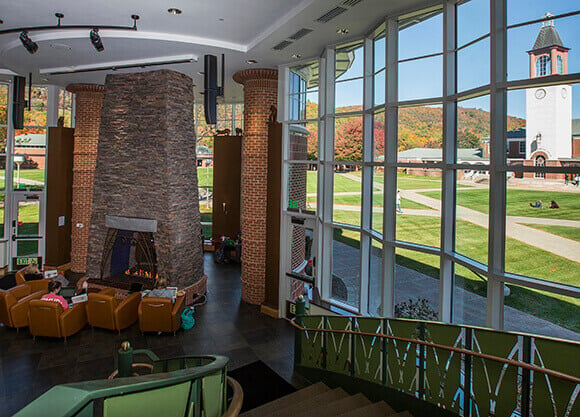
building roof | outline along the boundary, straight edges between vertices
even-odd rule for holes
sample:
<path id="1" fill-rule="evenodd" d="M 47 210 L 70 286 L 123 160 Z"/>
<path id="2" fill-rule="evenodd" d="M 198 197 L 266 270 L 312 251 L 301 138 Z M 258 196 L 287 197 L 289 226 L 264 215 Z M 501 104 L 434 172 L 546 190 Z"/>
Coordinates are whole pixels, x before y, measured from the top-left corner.
<path id="1" fill-rule="evenodd" d="M 539 32 L 533 47 L 532 50 L 535 50 L 557 46 L 565 48 L 561 39 L 556 29 L 553 25 L 543 25 Z"/>
<path id="2" fill-rule="evenodd" d="M 42 147 L 46 146 L 46 134 L 23 134 L 21 135 L 15 136 L 15 147 Z"/>
<path id="3" fill-rule="evenodd" d="M 425 161 L 442 160 L 442 149 L 438 148 L 414 148 L 399 152 L 398 153 L 398 160 L 419 161 Z M 482 160 L 482 150 L 478 148 L 457 149 L 457 159 L 462 161 L 477 160 Z"/>
<path id="4" fill-rule="evenodd" d="M 525 139 L 526 135 L 526 129 L 524 128 L 518 128 L 518 129 L 507 131 L 507 137 L 508 139 L 512 139 L 516 138 Z"/>

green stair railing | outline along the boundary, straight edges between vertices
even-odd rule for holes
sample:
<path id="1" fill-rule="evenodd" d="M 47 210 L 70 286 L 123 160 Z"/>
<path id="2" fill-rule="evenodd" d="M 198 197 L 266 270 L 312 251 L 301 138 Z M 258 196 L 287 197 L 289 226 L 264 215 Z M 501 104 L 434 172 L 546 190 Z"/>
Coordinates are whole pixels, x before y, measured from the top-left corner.
<path id="1" fill-rule="evenodd" d="M 148 367 L 152 373 L 148 375 L 74 383 L 55 386 L 17 413 L 17 417 L 66 417 L 71 416 L 86 417 L 147 416 L 188 417 L 222 417 L 227 410 L 227 388 L 226 375 L 228 359 L 222 356 L 206 356 L 180 357 L 160 361 L 152 352 L 139 350 L 133 353 L 146 353 L 154 361 Z M 146 364 L 133 364 L 133 370 Z"/>
<path id="2" fill-rule="evenodd" d="M 295 367 L 297 371 L 312 376 L 318 372 L 326 378 L 335 376 L 342 381 L 353 381 L 421 399 L 449 413 L 440 415 L 479 416 L 537 416 L 572 417 L 580 413 L 580 343 L 519 333 L 495 331 L 490 329 L 414 320 L 335 316 L 303 316 L 296 319 Z"/>

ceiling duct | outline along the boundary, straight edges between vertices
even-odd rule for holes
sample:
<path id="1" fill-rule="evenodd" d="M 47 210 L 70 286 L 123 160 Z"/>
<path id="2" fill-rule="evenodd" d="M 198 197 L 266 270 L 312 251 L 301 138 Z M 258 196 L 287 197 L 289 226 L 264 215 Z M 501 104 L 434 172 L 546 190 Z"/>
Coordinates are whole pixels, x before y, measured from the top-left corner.
<path id="1" fill-rule="evenodd" d="M 362 1 L 363 0 L 346 0 L 341 3 L 344 6 L 353 7 Z"/>
<path id="2" fill-rule="evenodd" d="M 292 35 L 288 37 L 290 38 L 288 39 L 296 40 L 300 39 L 313 31 L 313 30 L 305 28 L 302 28 Z"/>
<path id="3" fill-rule="evenodd" d="M 285 40 L 276 45 L 271 49 L 278 51 L 279 51 L 283 49 L 292 44 L 292 42 L 287 40 Z"/>
<path id="4" fill-rule="evenodd" d="M 330 21 L 346 11 L 348 9 L 338 6 L 336 7 L 325 14 L 316 19 L 317 22 L 326 23 Z"/>

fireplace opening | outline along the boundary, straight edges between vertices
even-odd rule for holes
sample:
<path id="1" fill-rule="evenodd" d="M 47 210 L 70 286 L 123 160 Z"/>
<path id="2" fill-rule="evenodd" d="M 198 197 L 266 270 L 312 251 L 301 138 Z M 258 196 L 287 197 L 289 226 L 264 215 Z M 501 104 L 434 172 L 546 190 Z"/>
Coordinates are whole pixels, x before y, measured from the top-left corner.
<path id="1" fill-rule="evenodd" d="M 158 277 L 157 270 L 157 262 L 153 232 L 146 232 L 109 228 L 103 250 L 103 256 L 100 271 L 100 280 L 119 288 L 129 289 L 133 283 L 141 283 L 147 289 L 153 288 Z"/>

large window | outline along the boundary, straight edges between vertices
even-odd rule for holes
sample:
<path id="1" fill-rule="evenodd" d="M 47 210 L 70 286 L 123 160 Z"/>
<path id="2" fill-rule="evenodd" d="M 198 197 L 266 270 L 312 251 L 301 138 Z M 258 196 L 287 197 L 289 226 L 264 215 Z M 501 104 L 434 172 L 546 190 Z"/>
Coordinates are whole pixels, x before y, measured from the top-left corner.
<path id="1" fill-rule="evenodd" d="M 389 16 L 363 39 L 326 48 L 316 62 L 321 81 L 316 91 L 323 108 L 316 112 L 318 153 L 309 165 L 318 169 L 317 201 L 306 214 L 289 207 L 282 213 L 287 222 L 316 218 L 314 276 L 313 291 L 338 308 L 358 314 L 396 316 L 407 310 L 423 310 L 431 319 L 522 331 L 580 340 L 580 203 L 575 189 L 565 181 L 580 173 L 572 152 L 573 120 L 580 119 L 580 72 L 580 56 L 576 31 L 580 16 L 568 2 L 509 0 L 475 0 L 444 3 L 409 14 Z M 304 120 L 306 86 L 291 65 L 284 72 L 291 90 L 285 92 L 285 146 L 291 146 L 292 126 Z M 535 62 L 529 60 L 535 44 L 558 52 L 543 50 Z M 287 176 L 297 168 L 289 153 L 285 158 Z M 559 39 L 554 45 L 543 45 L 547 31 Z M 557 56 L 553 74 L 550 56 Z M 490 16 L 505 9 L 506 15 Z"/>

